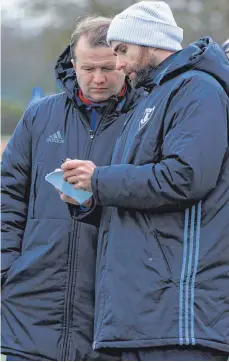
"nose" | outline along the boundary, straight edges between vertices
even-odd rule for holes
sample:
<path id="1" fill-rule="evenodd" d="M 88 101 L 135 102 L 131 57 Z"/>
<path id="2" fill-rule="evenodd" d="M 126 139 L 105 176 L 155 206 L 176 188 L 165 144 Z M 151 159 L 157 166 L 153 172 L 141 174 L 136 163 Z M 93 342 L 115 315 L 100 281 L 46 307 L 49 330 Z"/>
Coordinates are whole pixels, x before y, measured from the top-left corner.
<path id="1" fill-rule="evenodd" d="M 105 75 L 99 70 L 98 70 L 94 73 L 94 77 L 93 80 L 95 84 L 100 84 L 105 83 Z"/>
<path id="2" fill-rule="evenodd" d="M 116 68 L 117 70 L 121 70 L 125 68 L 126 66 L 126 62 L 122 60 L 121 61 L 117 55 L 116 64 Z"/>

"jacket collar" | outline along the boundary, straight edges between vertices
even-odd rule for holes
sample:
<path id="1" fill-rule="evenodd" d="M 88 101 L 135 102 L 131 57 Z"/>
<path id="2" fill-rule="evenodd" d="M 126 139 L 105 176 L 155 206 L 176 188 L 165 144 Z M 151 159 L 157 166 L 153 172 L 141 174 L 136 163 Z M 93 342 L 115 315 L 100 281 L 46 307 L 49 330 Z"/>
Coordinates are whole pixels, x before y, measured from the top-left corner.
<path id="1" fill-rule="evenodd" d="M 94 102 L 93 102 L 85 97 L 84 96 L 80 87 L 77 93 L 78 97 L 77 97 L 81 102 L 81 104 L 89 105 L 94 106 L 102 107 L 106 105 L 108 101 L 109 100 L 100 103 Z M 126 82 L 125 82 L 120 92 L 117 96 L 117 97 L 119 100 L 119 101 L 125 96 L 127 89 L 127 87 Z"/>
<path id="2" fill-rule="evenodd" d="M 178 52 L 173 54 L 167 58 L 155 68 L 152 69 L 149 73 L 147 80 L 145 80 L 138 84 L 137 87 L 142 87 L 147 90 L 150 91 L 155 85 L 159 85 L 167 72 L 168 72 L 170 68 L 172 63 Z"/>

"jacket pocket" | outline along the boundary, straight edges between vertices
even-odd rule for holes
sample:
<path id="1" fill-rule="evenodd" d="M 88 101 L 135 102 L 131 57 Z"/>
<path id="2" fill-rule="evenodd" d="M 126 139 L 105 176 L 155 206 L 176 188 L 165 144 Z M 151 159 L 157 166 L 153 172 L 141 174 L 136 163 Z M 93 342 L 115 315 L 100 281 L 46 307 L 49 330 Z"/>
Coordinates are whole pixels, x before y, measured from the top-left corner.
<path id="1" fill-rule="evenodd" d="M 162 244 L 161 243 L 159 239 L 158 235 L 155 230 L 151 230 L 153 231 L 149 232 L 147 239 L 149 251 L 150 256 L 149 261 L 153 262 L 153 261 L 155 258 L 155 253 L 160 256 L 160 260 L 162 261 L 164 270 L 166 271 L 166 276 L 167 274 L 168 279 L 172 280 L 172 273 L 169 261 Z M 155 250 L 155 245 L 156 247 L 157 250 Z"/>

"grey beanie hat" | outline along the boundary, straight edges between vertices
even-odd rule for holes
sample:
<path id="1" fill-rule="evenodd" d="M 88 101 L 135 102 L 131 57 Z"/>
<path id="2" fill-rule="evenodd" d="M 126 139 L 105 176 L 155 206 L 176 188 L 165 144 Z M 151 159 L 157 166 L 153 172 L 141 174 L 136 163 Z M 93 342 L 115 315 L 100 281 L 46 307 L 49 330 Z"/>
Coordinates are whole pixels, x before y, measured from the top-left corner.
<path id="1" fill-rule="evenodd" d="M 110 25 L 107 36 L 107 41 L 110 46 L 112 40 L 161 49 L 164 49 L 172 51 L 178 51 L 182 49 L 181 45 L 183 38 L 183 29 L 178 27 L 168 4 L 163 1 L 142 1 L 129 7 L 119 14 L 115 16 Z"/>

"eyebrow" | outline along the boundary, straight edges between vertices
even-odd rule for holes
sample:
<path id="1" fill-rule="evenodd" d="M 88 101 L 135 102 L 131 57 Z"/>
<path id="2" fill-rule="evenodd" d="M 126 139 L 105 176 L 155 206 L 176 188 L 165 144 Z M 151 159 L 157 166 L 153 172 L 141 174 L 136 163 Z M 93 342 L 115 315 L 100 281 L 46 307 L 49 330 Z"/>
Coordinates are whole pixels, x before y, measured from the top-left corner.
<path id="1" fill-rule="evenodd" d="M 113 53 L 117 53 L 117 52 L 119 48 L 119 47 L 123 45 L 123 43 L 120 43 L 116 45 L 113 51 Z"/>
<path id="2" fill-rule="evenodd" d="M 100 64 L 92 63 L 94 64 L 85 63 L 81 64 L 81 68 L 86 67 L 92 68 L 101 67 L 114 67 L 114 64 L 109 62 L 110 63 L 104 63 L 102 64 L 98 63 Z"/>

